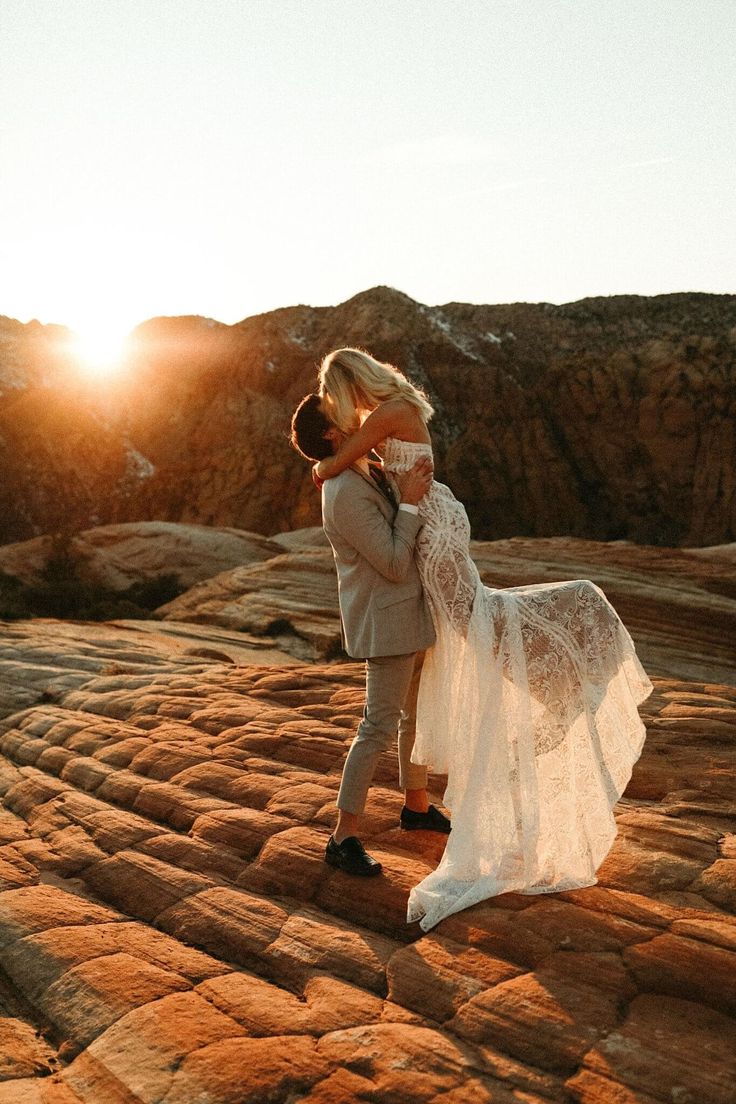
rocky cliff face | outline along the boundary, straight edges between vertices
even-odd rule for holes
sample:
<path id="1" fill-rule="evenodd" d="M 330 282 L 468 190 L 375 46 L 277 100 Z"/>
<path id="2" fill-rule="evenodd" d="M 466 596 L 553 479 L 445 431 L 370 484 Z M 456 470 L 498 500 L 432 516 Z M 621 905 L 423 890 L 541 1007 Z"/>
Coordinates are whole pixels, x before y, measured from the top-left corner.
<path id="1" fill-rule="evenodd" d="M 126 437 L 118 418 L 109 417 L 105 403 L 116 404 L 113 395 L 103 396 L 96 385 L 82 373 L 75 362 L 70 332 L 59 326 L 43 326 L 36 321 L 25 325 L 0 317 L 0 543 L 47 533 L 79 529 L 127 517 L 131 492 L 151 470 L 151 466 Z"/>
<path id="2" fill-rule="evenodd" d="M 17 323 L 2 322 L 15 341 L 13 385 L 0 396 L 0 453 L 8 475 L 1 503 L 0 540 L 22 539 L 65 524 L 79 528 L 103 522 L 154 519 L 238 527 L 270 534 L 319 522 L 318 504 L 306 466 L 287 445 L 289 416 L 300 397 L 314 387 L 316 366 L 324 353 L 339 345 L 356 344 L 398 364 L 427 389 L 438 411 L 433 425 L 438 475 L 466 504 L 476 538 L 569 535 L 606 540 L 624 538 L 651 544 L 713 544 L 733 540 L 736 529 L 736 297 L 697 294 L 589 299 L 562 306 L 543 304 L 425 306 L 390 288 L 374 288 L 334 308 L 289 307 L 227 326 L 203 318 L 155 319 L 134 333 L 126 372 L 105 391 L 76 383 L 72 398 L 57 374 L 21 371 L 27 351 Z"/>

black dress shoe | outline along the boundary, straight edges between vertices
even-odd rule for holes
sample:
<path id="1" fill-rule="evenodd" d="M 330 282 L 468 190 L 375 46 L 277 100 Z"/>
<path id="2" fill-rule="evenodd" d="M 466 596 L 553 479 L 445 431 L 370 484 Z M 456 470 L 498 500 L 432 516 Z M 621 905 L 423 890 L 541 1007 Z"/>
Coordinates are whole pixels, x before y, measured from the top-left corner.
<path id="1" fill-rule="evenodd" d="M 326 847 L 325 858 L 326 862 L 348 874 L 367 877 L 375 876 L 381 873 L 382 867 L 379 862 L 367 854 L 361 842 L 354 836 L 347 837 L 338 845 L 331 836 Z"/>
<path id="2" fill-rule="evenodd" d="M 448 834 L 451 830 L 451 821 L 438 809 L 434 805 L 430 805 L 427 812 L 415 812 L 404 806 L 400 816 L 400 828 L 407 830 L 430 830 Z"/>

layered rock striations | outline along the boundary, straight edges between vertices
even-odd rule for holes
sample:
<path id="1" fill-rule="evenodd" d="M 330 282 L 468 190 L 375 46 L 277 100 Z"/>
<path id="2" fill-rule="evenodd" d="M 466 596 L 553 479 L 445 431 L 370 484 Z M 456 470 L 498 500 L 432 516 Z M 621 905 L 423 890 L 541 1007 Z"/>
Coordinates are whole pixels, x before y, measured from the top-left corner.
<path id="1" fill-rule="evenodd" d="M 603 589 L 624 620 L 647 667 L 661 676 L 696 676 L 718 682 L 736 678 L 736 572 L 732 558 L 717 549 L 713 555 L 619 543 L 610 544 L 566 538 L 516 539 L 492 542 L 471 541 L 471 551 L 485 584 L 497 588 L 589 577 Z M 341 654 L 337 588 L 332 555 L 321 532 L 310 529 L 283 535 L 277 542 L 288 549 L 282 555 L 226 571 L 197 585 L 155 611 L 168 625 L 180 620 L 275 636 L 282 648 L 303 659 L 331 658 Z"/>
<path id="2" fill-rule="evenodd" d="M 134 584 L 169 574 L 175 575 L 184 590 L 225 570 L 270 558 L 282 552 L 282 546 L 254 533 L 195 525 L 185 525 L 156 521 L 102 526 L 71 535 L 64 543 L 64 552 L 81 578 L 92 585 L 122 592 Z M 50 558 L 58 553 L 58 543 L 50 534 L 32 540 L 0 546 L 0 572 L 27 584 L 36 584 L 43 578 Z"/>
<path id="3" fill-rule="evenodd" d="M 106 526 L 76 534 L 68 543 L 66 564 L 75 581 L 112 597 L 153 583 L 152 598 L 159 593 L 158 581 L 171 577 L 177 597 L 158 600 L 144 612 L 153 619 L 147 631 L 172 635 L 183 622 L 187 632 L 215 626 L 227 633 L 246 634 L 265 648 L 275 647 L 303 661 L 342 658 L 336 578 L 331 550 L 321 527 L 282 533 L 271 539 L 239 530 L 158 522 L 143 522 Z M 586 577 L 601 586 L 623 618 L 648 669 L 662 676 L 694 676 L 719 682 L 736 676 L 736 569 L 733 546 L 693 549 L 666 549 L 620 542 L 608 543 L 562 538 L 516 538 L 491 542 L 471 541 L 471 552 L 487 586 L 499 588 Z M 54 590 L 48 576 L 48 556 L 54 552 L 54 540 L 46 537 L 0 547 L 0 576 L 20 584 L 44 583 L 46 589 L 25 591 L 39 601 Z M 99 608 L 104 620 L 141 616 L 109 601 Z M 63 565 L 57 564 L 55 579 L 61 577 Z"/>
<path id="4" fill-rule="evenodd" d="M 117 666 L 111 662 L 114 626 L 86 640 L 81 626 L 66 627 L 66 645 L 54 622 L 16 625 L 14 647 L 0 656 L 0 676 L 8 687 L 0 736 L 0 1104 L 177 1104 L 305 1101 L 309 1104 L 552 1104 L 673 1104 L 731 1104 L 736 1076 L 736 847 L 733 772 L 736 765 L 736 692 L 732 686 L 694 678 L 656 678 L 655 693 L 642 709 L 649 737 L 617 813 L 619 834 L 593 888 L 541 897 L 506 894 L 449 918 L 428 934 L 404 923 L 408 889 L 438 861 L 444 839 L 432 834 L 400 832 L 395 755 L 383 755 L 369 804 L 364 838 L 384 865 L 384 875 L 365 884 L 323 863 L 342 763 L 362 708 L 363 673 L 359 664 L 255 667 L 196 655 L 152 654 L 126 638 Z M 48 691 L 35 699 L 23 698 L 17 664 L 32 664 L 43 692 L 43 662 Z M 443 780 L 433 777 L 430 787 L 439 799 Z"/>
<path id="5" fill-rule="evenodd" d="M 287 307 L 228 326 L 203 318 L 155 319 L 134 331 L 125 372 L 106 389 L 76 386 L 72 406 L 57 373 L 45 381 L 21 369 L 25 347 L 14 323 L 12 388 L 0 395 L 0 451 L 10 477 L 3 491 L 0 540 L 19 540 L 66 525 L 77 529 L 108 522 L 153 519 L 248 529 L 269 535 L 318 522 L 318 506 L 305 464 L 288 448 L 288 419 L 299 397 L 314 387 L 317 362 L 330 348 L 355 343 L 400 366 L 428 391 L 438 411 L 433 426 L 438 473 L 467 505 L 476 538 L 567 534 L 606 540 L 622 538 L 660 545 L 715 544 L 734 540 L 736 521 L 736 375 L 736 296 L 695 294 L 589 299 L 566 305 L 538 304 L 425 306 L 390 288 L 373 288 L 334 308 Z"/>

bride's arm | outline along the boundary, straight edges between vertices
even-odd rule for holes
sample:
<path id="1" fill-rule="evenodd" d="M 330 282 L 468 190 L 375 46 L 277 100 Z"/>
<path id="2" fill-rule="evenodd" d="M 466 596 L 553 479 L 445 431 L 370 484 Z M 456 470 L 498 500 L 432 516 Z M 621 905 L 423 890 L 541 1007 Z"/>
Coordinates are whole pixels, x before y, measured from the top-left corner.
<path id="1" fill-rule="evenodd" d="M 402 404 L 390 401 L 380 405 L 371 412 L 357 431 L 344 439 L 336 453 L 332 457 L 322 460 L 316 465 L 314 470 L 318 478 L 322 480 L 333 478 L 369 452 L 387 437 L 399 432 L 405 424 L 406 418 Z"/>

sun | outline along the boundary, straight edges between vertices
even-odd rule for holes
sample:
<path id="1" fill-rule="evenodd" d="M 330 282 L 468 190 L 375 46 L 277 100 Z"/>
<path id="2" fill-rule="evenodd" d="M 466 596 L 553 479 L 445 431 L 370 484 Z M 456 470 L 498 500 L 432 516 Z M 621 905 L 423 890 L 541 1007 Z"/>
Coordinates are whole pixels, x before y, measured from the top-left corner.
<path id="1" fill-rule="evenodd" d="M 120 368 L 124 358 L 126 341 L 128 334 L 117 327 L 99 324 L 78 329 L 74 333 L 72 344 L 73 355 L 83 369 L 91 375 L 103 377 L 115 374 Z"/>

